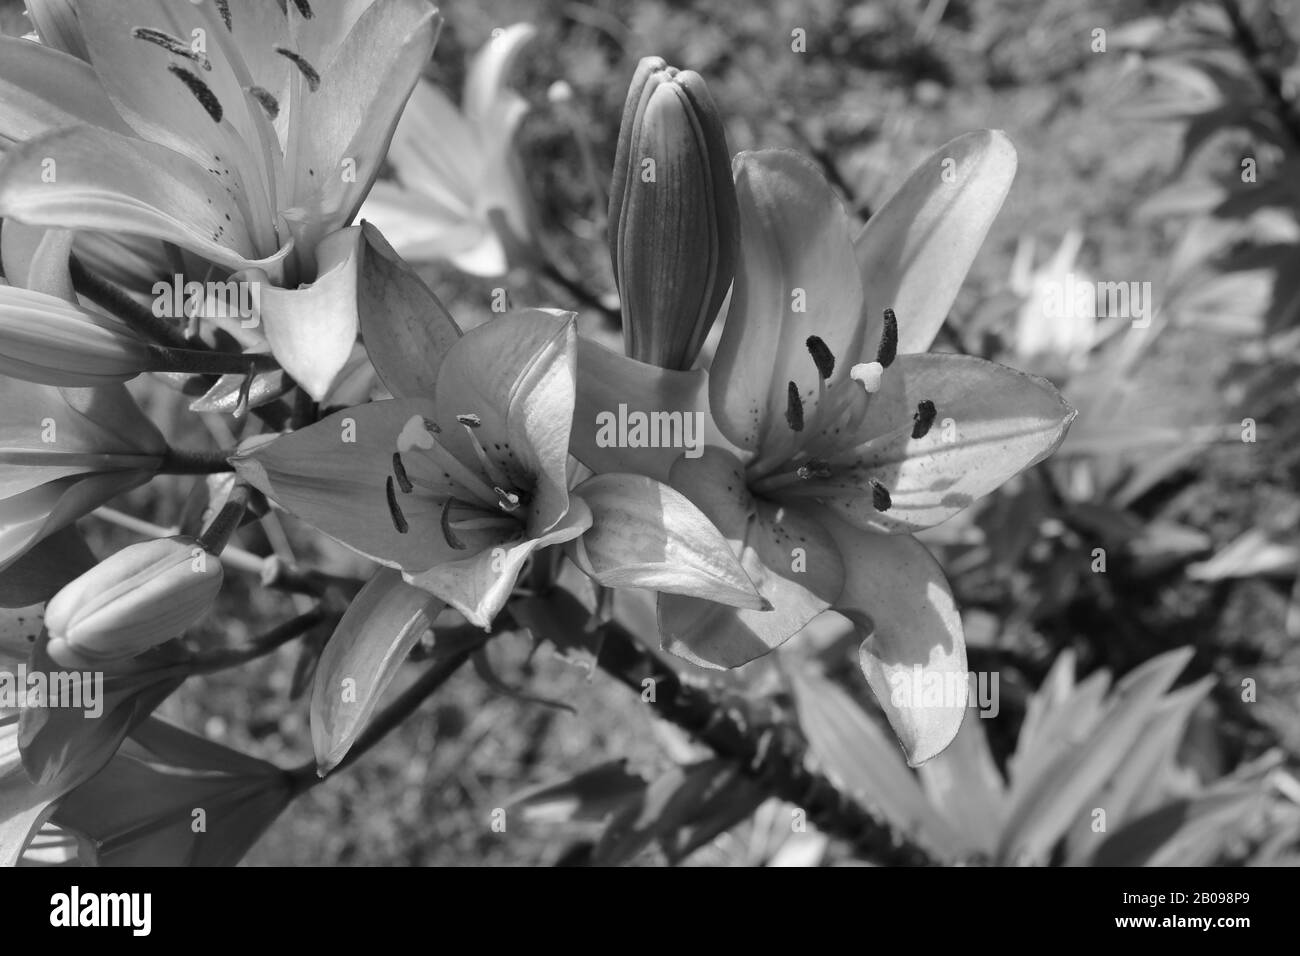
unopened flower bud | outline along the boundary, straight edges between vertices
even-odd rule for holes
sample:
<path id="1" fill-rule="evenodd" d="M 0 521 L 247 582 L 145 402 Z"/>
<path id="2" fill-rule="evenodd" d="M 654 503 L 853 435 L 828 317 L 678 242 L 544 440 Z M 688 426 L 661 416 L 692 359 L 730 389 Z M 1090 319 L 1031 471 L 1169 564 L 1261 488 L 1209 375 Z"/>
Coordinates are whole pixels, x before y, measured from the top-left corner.
<path id="1" fill-rule="evenodd" d="M 628 93 L 620 133 L 610 197 L 609 236 L 614 272 L 622 300 L 625 349 L 630 357 L 665 368 L 686 369 L 694 362 L 732 283 L 737 255 L 739 217 L 729 154 L 722 121 L 701 76 L 692 71 L 678 71 L 656 56 L 641 60 Z"/>
<path id="2" fill-rule="evenodd" d="M 74 387 L 88 387 L 121 383 L 158 366 L 157 357 L 146 342 L 119 320 L 85 311 L 55 296 L 10 286 L 0 287 L 0 374 L 47 385 Z"/>
<path id="3" fill-rule="evenodd" d="M 55 661 L 70 667 L 85 667 L 134 657 L 179 635 L 208 613 L 222 584 L 223 572 L 219 559 L 205 551 L 192 537 L 174 537 L 143 542 L 124 548 L 66 585 L 48 602 L 44 621 L 50 637 L 49 654 Z"/>

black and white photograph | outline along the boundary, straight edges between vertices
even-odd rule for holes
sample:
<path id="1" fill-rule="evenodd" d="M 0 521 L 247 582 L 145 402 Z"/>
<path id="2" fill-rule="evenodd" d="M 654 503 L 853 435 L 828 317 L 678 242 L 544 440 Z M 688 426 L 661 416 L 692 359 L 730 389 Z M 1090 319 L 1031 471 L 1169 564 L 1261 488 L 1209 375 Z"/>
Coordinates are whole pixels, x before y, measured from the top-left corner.
<path id="1" fill-rule="evenodd" d="M 32 924 L 150 935 L 149 898 L 48 868 L 839 868 L 841 892 L 868 898 L 888 868 L 1111 870 L 1114 886 L 1077 909 L 1116 938 L 1159 927 L 1237 939 L 1261 920 L 1241 874 L 1300 864 L 1300 6 L 1277 0 L 0 0 L 0 865 L 31 870 Z M 913 891 L 902 904 L 919 920 L 937 912 Z M 1018 884 L 1049 893 L 1065 873 Z"/>

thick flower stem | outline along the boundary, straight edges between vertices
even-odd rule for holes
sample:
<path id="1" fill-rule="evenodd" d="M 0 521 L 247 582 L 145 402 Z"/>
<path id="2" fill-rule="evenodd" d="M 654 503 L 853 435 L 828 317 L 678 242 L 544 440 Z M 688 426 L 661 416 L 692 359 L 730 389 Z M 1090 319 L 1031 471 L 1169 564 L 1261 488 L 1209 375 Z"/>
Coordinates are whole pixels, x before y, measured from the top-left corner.
<path id="1" fill-rule="evenodd" d="M 175 325 L 154 315 L 152 311 L 135 300 L 123 290 L 85 267 L 74 255 L 69 261 L 70 274 L 76 291 L 124 321 L 149 339 L 163 346 L 178 349 L 191 349 L 192 345 Z"/>
<path id="2" fill-rule="evenodd" d="M 234 453 L 227 451 L 212 451 L 168 448 L 158 469 L 160 474 L 183 475 L 203 475 L 233 472 L 234 468 L 227 459 Z"/>
<path id="3" fill-rule="evenodd" d="M 639 646 L 630 633 L 616 623 L 606 625 L 598 659 L 599 666 L 640 695 L 649 685 L 654 687 L 652 706 L 659 715 L 709 745 L 719 756 L 739 761 L 746 773 L 765 784 L 772 795 L 804 808 L 809 820 L 825 832 L 848 841 L 865 859 L 883 865 L 934 865 L 942 862 L 867 810 L 821 774 L 807 768 L 807 748 L 793 724 L 758 717 L 744 700 L 722 700 L 714 690 L 684 682 L 669 666 Z"/>

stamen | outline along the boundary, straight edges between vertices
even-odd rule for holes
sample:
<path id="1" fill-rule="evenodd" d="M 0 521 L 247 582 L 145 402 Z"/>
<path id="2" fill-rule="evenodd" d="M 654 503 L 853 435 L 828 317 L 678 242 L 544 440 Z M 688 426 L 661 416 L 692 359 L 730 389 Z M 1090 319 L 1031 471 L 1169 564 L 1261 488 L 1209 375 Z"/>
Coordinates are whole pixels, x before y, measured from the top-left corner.
<path id="1" fill-rule="evenodd" d="M 401 457 L 400 452 L 394 452 L 392 457 L 393 465 L 393 469 L 398 485 L 404 493 L 411 493 L 414 487 L 407 474 Z"/>
<path id="2" fill-rule="evenodd" d="M 307 0 L 293 0 L 295 6 L 303 19 L 309 20 L 313 18 L 313 12 Z"/>
<path id="3" fill-rule="evenodd" d="M 892 506 L 892 501 L 891 496 L 887 488 L 876 479 L 871 479 L 870 484 L 872 491 L 872 503 L 874 508 L 878 511 L 883 512 L 889 510 Z"/>
<path id="4" fill-rule="evenodd" d="M 214 122 L 221 123 L 223 115 L 223 110 L 219 101 L 208 86 L 197 76 L 191 72 L 174 64 L 169 64 L 168 70 L 183 82 L 210 116 Z"/>
<path id="5" fill-rule="evenodd" d="M 458 421 L 464 426 L 472 447 L 479 462 L 485 473 L 494 486 L 493 491 L 497 494 L 498 505 L 508 510 L 513 510 L 500 503 L 506 493 L 501 489 L 511 484 L 509 476 L 502 471 L 490 457 L 478 439 L 475 430 L 481 427 L 481 419 L 475 414 L 461 414 L 456 416 Z M 518 502 L 517 496 L 515 508 Z"/>
<path id="6" fill-rule="evenodd" d="M 877 360 L 884 368 L 888 368 L 896 358 L 898 342 L 898 332 L 897 319 L 893 309 L 887 307 L 884 311 L 884 325 L 878 349 Z"/>
<path id="7" fill-rule="evenodd" d="M 482 424 L 481 418 L 476 415 L 468 413 L 456 415 L 457 421 L 468 428 L 479 428 Z"/>
<path id="8" fill-rule="evenodd" d="M 159 30 L 143 27 L 133 28 L 132 35 L 136 38 L 155 44 L 173 55 L 181 56 L 199 64 L 206 71 L 211 71 L 212 67 L 210 60 L 204 55 L 192 49 L 183 40 Z"/>
<path id="9" fill-rule="evenodd" d="M 396 497 L 393 476 L 388 476 L 385 484 L 387 501 L 394 527 L 401 535 L 409 532 L 409 526 L 401 510 Z"/>
<path id="10" fill-rule="evenodd" d="M 791 381 L 788 383 L 786 419 L 790 429 L 797 432 L 802 431 L 804 426 L 804 410 L 798 387 L 795 382 Z"/>
<path id="11" fill-rule="evenodd" d="M 245 89 L 258 103 L 271 120 L 276 120 L 280 109 L 278 101 L 270 92 L 259 86 L 250 86 Z"/>
<path id="12" fill-rule="evenodd" d="M 835 357 L 823 340 L 818 336 L 814 335 L 807 337 L 806 346 L 817 368 L 820 378 L 824 381 L 831 379 L 835 365 Z"/>
<path id="13" fill-rule="evenodd" d="M 415 448 L 427 455 L 439 471 L 446 472 L 447 479 L 489 508 L 496 507 L 497 497 L 481 477 L 440 444 L 428 427 L 434 423 L 420 416 L 411 416 L 398 437 L 397 445 L 400 452 L 408 452 Z"/>
<path id="14" fill-rule="evenodd" d="M 914 425 L 910 437 L 917 439 L 923 438 L 929 431 L 935 419 L 937 412 L 936 407 L 931 400 L 923 400 L 918 403 L 917 410 L 913 417 Z"/>
<path id="15" fill-rule="evenodd" d="M 455 498 L 448 498 L 444 503 L 441 514 L 440 525 L 445 540 L 450 547 L 457 550 L 467 550 L 466 546 L 457 536 L 453 530 L 450 521 L 450 510 L 453 503 L 464 503 Z"/>
<path id="16" fill-rule="evenodd" d="M 812 458 L 796 470 L 797 477 L 801 480 L 809 480 L 814 478 L 823 479 L 828 478 L 832 475 L 829 463 L 822 459 Z"/>
<path id="17" fill-rule="evenodd" d="M 441 428 L 436 422 L 427 418 L 422 419 L 424 428 L 432 435 L 436 435 L 441 434 Z"/>
<path id="18" fill-rule="evenodd" d="M 498 497 L 498 504 L 501 509 L 507 512 L 512 513 L 520 508 L 520 499 L 517 494 L 507 491 L 500 487 L 494 487 L 493 491 L 497 493 Z"/>
<path id="19" fill-rule="evenodd" d="M 288 59 L 295 64 L 305 79 L 311 92 L 316 92 L 320 86 L 321 78 L 318 72 L 308 61 L 299 54 L 286 48 L 277 46 L 274 51 Z"/>
<path id="20" fill-rule="evenodd" d="M 229 6 L 229 0 L 215 0 L 215 4 L 219 12 L 228 31 L 233 29 L 231 12 Z"/>
<path id="21" fill-rule="evenodd" d="M 502 516 L 503 517 L 488 517 L 470 518 L 449 522 L 449 527 L 459 530 L 487 530 L 495 528 L 518 528 L 518 519 Z"/>
<path id="22" fill-rule="evenodd" d="M 874 394 L 880 390 L 884 370 L 884 366 L 877 361 L 866 363 L 860 363 L 853 366 L 850 372 L 850 378 L 859 382 L 868 394 Z"/>

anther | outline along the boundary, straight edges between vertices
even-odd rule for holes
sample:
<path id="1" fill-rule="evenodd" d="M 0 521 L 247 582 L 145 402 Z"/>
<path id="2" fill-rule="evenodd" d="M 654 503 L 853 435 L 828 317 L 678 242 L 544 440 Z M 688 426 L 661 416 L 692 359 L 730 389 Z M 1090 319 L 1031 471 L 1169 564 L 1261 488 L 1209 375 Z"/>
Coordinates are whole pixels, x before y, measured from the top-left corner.
<path id="1" fill-rule="evenodd" d="M 803 430 L 804 424 L 804 410 L 798 387 L 795 382 L 791 381 L 788 383 L 786 419 L 791 430 L 798 432 Z"/>
<path id="2" fill-rule="evenodd" d="M 823 340 L 819 336 L 814 335 L 807 337 L 806 346 L 817 368 L 820 378 L 824 381 L 831 379 L 835 365 L 835 357 Z"/>
<path id="3" fill-rule="evenodd" d="M 409 526 L 401 510 L 396 497 L 394 481 L 392 476 L 388 476 L 386 480 L 386 496 L 391 518 L 395 528 L 401 534 L 406 534 L 409 530 Z"/>
<path id="4" fill-rule="evenodd" d="M 423 426 L 427 432 L 433 435 L 437 435 L 441 433 L 441 427 L 434 421 L 427 418 L 422 419 Z"/>
<path id="5" fill-rule="evenodd" d="M 937 414 L 936 407 L 931 400 L 922 400 L 918 405 L 913 419 L 914 425 L 911 434 L 912 439 L 919 439 L 924 437 L 930 429 Z"/>
<path id="6" fill-rule="evenodd" d="M 829 465 L 824 459 L 812 458 L 796 470 L 797 477 L 801 480 L 809 480 L 814 478 L 823 479 L 831 477 L 831 470 Z"/>
<path id="7" fill-rule="evenodd" d="M 133 28 L 132 35 L 136 38 L 155 44 L 173 55 L 181 56 L 199 64 L 206 71 L 211 71 L 212 67 L 209 59 L 204 55 L 194 50 L 186 43 L 178 38 L 159 30 L 143 27 Z"/>
<path id="8" fill-rule="evenodd" d="M 877 360 L 884 368 L 888 368 L 896 358 L 898 342 L 898 332 L 897 319 L 893 309 L 887 307 L 884 311 L 884 324 L 878 349 Z"/>
<path id="9" fill-rule="evenodd" d="M 401 457 L 400 452 L 394 452 L 392 457 L 393 469 L 396 480 L 398 485 L 404 493 L 411 493 L 414 487 L 407 474 Z"/>
<path id="10" fill-rule="evenodd" d="M 299 54 L 286 48 L 278 46 L 274 48 L 275 52 L 288 59 L 297 66 L 306 81 L 311 92 L 317 91 L 321 82 L 321 77 L 314 67 L 304 58 Z"/>
<path id="11" fill-rule="evenodd" d="M 456 415 L 457 419 L 464 427 L 474 452 L 489 481 L 495 486 L 493 489 L 497 496 L 499 505 L 507 510 L 514 510 L 501 503 L 504 492 L 499 489 L 511 484 L 508 476 L 490 457 L 475 433 L 482 423 L 479 416 L 469 413 Z"/>
<path id="12" fill-rule="evenodd" d="M 520 500 L 519 496 L 498 486 L 494 486 L 493 490 L 498 496 L 498 505 L 504 511 L 512 513 L 518 509 L 520 505 Z"/>
<path id="13" fill-rule="evenodd" d="M 219 101 L 208 86 L 197 76 L 188 70 L 174 64 L 169 64 L 168 70 L 183 82 L 210 116 L 214 122 L 221 123 L 223 115 L 223 110 Z"/>
<path id="14" fill-rule="evenodd" d="M 219 12 L 228 31 L 233 29 L 231 12 L 229 6 L 229 0 L 214 0 Z"/>
<path id="15" fill-rule="evenodd" d="M 892 501 L 891 496 L 887 488 L 876 479 L 871 479 L 870 483 L 872 491 L 872 499 L 873 507 L 878 511 L 883 512 L 889 510 L 892 506 Z"/>
<path id="16" fill-rule="evenodd" d="M 303 19 L 309 20 L 313 18 L 313 12 L 307 0 L 293 0 L 295 6 Z"/>
<path id="17" fill-rule="evenodd" d="M 271 121 L 276 119 L 280 109 L 278 101 L 270 92 L 259 86 L 250 86 L 245 89 L 258 103 Z"/>
<path id="18" fill-rule="evenodd" d="M 482 424 L 481 418 L 474 414 L 465 413 L 467 414 L 460 414 L 456 416 L 458 422 L 469 428 L 479 428 Z"/>
<path id="19" fill-rule="evenodd" d="M 450 524 L 450 510 L 453 503 L 461 503 L 455 498 L 449 498 L 444 502 L 440 519 L 440 526 L 446 543 L 455 550 L 466 550 L 466 546 L 455 533 Z"/>

